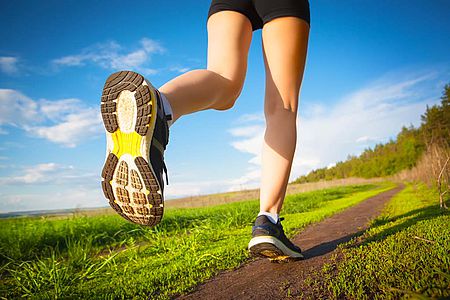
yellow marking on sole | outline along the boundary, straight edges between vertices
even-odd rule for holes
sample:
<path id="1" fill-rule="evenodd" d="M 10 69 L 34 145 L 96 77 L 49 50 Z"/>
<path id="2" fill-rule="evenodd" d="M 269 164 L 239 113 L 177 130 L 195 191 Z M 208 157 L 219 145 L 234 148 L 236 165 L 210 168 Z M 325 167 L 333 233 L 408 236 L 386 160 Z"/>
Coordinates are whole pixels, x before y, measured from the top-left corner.
<path id="1" fill-rule="evenodd" d="M 129 154 L 133 156 L 133 157 L 142 156 L 140 148 L 141 146 L 142 136 L 138 134 L 138 133 L 134 131 L 130 133 L 124 133 L 119 129 L 111 134 L 113 142 L 113 146 L 112 153 L 116 155 L 119 159 L 123 154 Z"/>
<path id="2" fill-rule="evenodd" d="M 288 256 L 276 256 L 278 257 L 270 258 L 269 258 L 270 260 L 275 261 L 283 261 L 287 259 L 289 259 L 292 257 Z"/>
<path id="3" fill-rule="evenodd" d="M 268 257 L 276 257 L 278 254 L 275 252 L 271 250 L 263 250 L 262 249 L 261 254 Z"/>

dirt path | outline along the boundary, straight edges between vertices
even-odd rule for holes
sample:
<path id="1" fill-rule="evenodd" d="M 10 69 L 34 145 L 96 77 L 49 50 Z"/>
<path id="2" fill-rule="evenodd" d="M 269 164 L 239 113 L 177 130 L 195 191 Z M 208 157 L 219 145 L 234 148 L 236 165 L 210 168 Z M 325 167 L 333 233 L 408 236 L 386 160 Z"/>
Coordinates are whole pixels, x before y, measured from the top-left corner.
<path id="1" fill-rule="evenodd" d="M 302 248 L 306 259 L 301 261 L 281 264 L 271 263 L 265 259 L 257 259 L 246 264 L 235 270 L 223 272 L 198 287 L 193 293 L 179 297 L 179 299 L 285 299 L 289 295 L 295 298 L 308 296 L 316 298 L 318 291 L 314 291 L 308 284 L 311 280 L 304 281 L 308 278 L 320 281 L 319 275 L 324 263 L 328 262 L 338 244 L 343 243 L 360 234 L 366 229 L 369 221 L 378 215 L 386 202 L 395 194 L 401 190 L 403 185 L 370 198 L 358 204 L 330 217 L 319 223 L 309 226 L 292 240 Z"/>

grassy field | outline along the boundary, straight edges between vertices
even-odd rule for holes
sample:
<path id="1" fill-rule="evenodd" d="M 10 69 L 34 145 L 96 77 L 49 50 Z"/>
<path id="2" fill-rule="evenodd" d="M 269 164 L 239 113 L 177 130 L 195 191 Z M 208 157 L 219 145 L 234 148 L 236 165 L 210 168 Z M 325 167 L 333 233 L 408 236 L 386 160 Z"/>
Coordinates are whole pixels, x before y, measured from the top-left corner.
<path id="1" fill-rule="evenodd" d="M 450 213 L 441 211 L 437 202 L 438 197 L 435 191 L 428 188 L 422 184 L 409 184 L 405 189 L 394 197 L 379 218 L 375 219 L 370 228 L 364 236 L 341 246 L 343 259 L 326 266 L 324 270 L 324 276 L 329 284 L 328 289 L 336 298 L 365 299 L 396 299 L 404 297 L 418 299 L 443 298 L 450 299 Z"/>
<path id="2" fill-rule="evenodd" d="M 230 203 L 250 200 L 259 198 L 259 189 L 252 189 L 250 190 L 244 190 L 204 195 L 199 195 L 174 199 L 165 200 L 165 208 L 196 208 Z M 372 184 L 383 182 L 388 180 L 381 178 L 372 178 L 368 179 L 360 178 L 344 178 L 332 180 L 298 184 L 288 183 L 286 194 L 288 195 L 301 193 L 336 187 Z M 69 216 L 79 215 L 88 216 L 96 216 L 117 213 L 108 206 L 95 208 L 69 209 L 58 210 L 17 212 L 4 213 L 0 213 L 0 219 L 14 217 L 38 217 L 42 216 L 56 218 L 65 218 Z"/>
<path id="3" fill-rule="evenodd" d="M 79 298 L 83 299 L 102 298 L 113 299 L 122 298 L 129 299 L 168 298 L 174 295 L 187 292 L 197 284 L 211 277 L 219 271 L 236 267 L 249 257 L 246 248 L 250 235 L 252 222 L 259 208 L 257 200 L 253 200 L 196 209 L 167 209 L 162 223 L 154 228 L 141 227 L 127 222 L 116 215 L 94 216 L 77 216 L 64 219 L 40 218 L 23 218 L 0 220 L 0 297 L 9 299 L 23 297 L 39 299 L 54 298 Z M 282 214 L 287 219 L 283 223 L 288 235 L 292 235 L 300 229 L 394 186 L 388 182 L 383 184 L 351 186 L 335 188 L 287 196 Z"/>
<path id="4" fill-rule="evenodd" d="M 244 190 L 222 193 L 194 196 L 171 200 L 166 202 L 166 207 L 187 208 L 209 206 L 255 199 L 259 197 L 259 189 L 253 189 L 249 190 Z M 372 178 L 368 179 L 362 178 L 354 178 L 350 177 L 350 178 L 335 179 L 331 180 L 298 184 L 292 183 L 288 184 L 286 194 L 289 195 L 336 187 L 349 186 L 353 185 L 374 184 L 385 181 L 387 179 L 379 178 Z"/>

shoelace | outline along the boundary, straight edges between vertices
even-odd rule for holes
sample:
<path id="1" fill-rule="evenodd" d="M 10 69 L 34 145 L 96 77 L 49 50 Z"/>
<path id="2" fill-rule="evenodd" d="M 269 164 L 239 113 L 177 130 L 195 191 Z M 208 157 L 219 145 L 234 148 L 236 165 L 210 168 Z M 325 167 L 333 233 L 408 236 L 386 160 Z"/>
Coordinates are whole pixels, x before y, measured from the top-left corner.
<path id="1" fill-rule="evenodd" d="M 166 114 L 164 108 L 164 106 L 161 102 L 161 99 L 160 91 L 156 89 L 156 92 L 158 100 L 158 104 L 160 104 L 161 103 L 162 113 L 162 118 L 164 119 L 165 123 L 166 130 L 167 136 L 167 141 L 169 137 L 169 127 L 167 122 L 168 120 L 172 120 L 172 116 L 170 114 Z M 166 180 L 166 184 L 169 185 L 168 173 L 166 165 L 163 157 L 163 169 L 165 176 Z M 164 144 L 164 148 L 165 150 L 165 146 Z M 159 109 L 158 112 L 159 114 Z"/>
<path id="2" fill-rule="evenodd" d="M 165 162 L 164 161 L 163 159 L 163 169 L 165 176 L 166 180 L 166 184 L 169 185 L 168 173 Z"/>

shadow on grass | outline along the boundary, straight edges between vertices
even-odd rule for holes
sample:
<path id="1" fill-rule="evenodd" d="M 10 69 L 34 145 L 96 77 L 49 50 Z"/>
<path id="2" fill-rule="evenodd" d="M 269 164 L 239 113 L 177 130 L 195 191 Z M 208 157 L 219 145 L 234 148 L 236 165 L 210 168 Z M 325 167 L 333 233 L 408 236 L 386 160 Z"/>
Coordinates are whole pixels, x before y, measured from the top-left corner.
<path id="1" fill-rule="evenodd" d="M 366 185 L 361 185 L 353 186 L 355 185 L 348 186 L 344 186 L 339 189 L 323 190 L 321 197 L 324 197 L 324 201 L 331 201 L 349 196 L 356 193 L 363 192 L 379 188 L 379 186 L 372 184 L 364 184 Z"/>
<path id="2" fill-rule="evenodd" d="M 376 234 L 365 239 L 360 243 L 356 243 L 345 248 L 349 248 L 358 247 L 362 245 L 367 245 L 368 243 L 381 240 L 400 231 L 404 230 L 423 220 L 430 220 L 443 215 L 450 215 L 450 211 L 442 211 L 439 207 L 439 205 L 434 205 L 414 210 L 404 214 L 391 218 L 387 217 L 380 219 L 376 219 L 371 225 L 370 229 L 376 228 L 384 225 L 390 222 L 394 222 L 402 219 L 406 219 L 399 224 L 383 230 Z M 317 245 L 303 252 L 305 259 L 310 259 L 315 257 L 324 255 L 333 251 L 341 244 L 349 242 L 353 239 L 361 236 L 368 230 L 362 230 L 355 233 L 347 235 L 338 239 L 337 239 Z"/>
<path id="3" fill-rule="evenodd" d="M 450 215 L 450 211 L 444 211 L 440 209 L 439 205 L 432 205 L 411 211 L 401 215 L 389 218 L 390 217 L 378 218 L 371 224 L 370 229 L 374 229 L 379 228 L 391 222 L 397 222 L 403 219 L 405 220 L 396 225 L 385 229 L 365 239 L 360 243 L 350 246 L 349 248 L 368 244 L 375 241 L 379 241 L 384 239 L 391 235 L 395 234 L 417 224 L 418 222 L 426 220 L 431 220 L 444 215 Z"/>
<path id="4" fill-rule="evenodd" d="M 322 243 L 309 249 L 304 251 L 303 253 L 305 260 L 320 256 L 324 255 L 333 251 L 341 244 L 346 243 L 350 241 L 354 238 L 361 236 L 361 235 L 366 231 L 362 230 L 355 233 L 347 235 L 338 239 L 333 240 L 328 242 Z"/>

